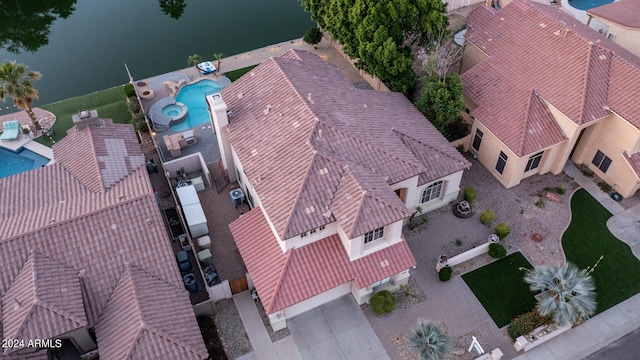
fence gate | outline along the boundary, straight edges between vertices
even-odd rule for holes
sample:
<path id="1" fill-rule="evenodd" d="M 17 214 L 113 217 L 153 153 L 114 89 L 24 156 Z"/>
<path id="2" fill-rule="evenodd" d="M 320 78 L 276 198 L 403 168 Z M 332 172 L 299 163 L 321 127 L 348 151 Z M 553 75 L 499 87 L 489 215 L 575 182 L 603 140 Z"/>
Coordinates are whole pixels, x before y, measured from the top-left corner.
<path id="1" fill-rule="evenodd" d="M 243 278 L 239 278 L 232 281 L 230 281 L 230 286 L 232 294 L 236 294 L 249 289 L 248 286 L 248 282 L 246 276 L 241 277 Z"/>

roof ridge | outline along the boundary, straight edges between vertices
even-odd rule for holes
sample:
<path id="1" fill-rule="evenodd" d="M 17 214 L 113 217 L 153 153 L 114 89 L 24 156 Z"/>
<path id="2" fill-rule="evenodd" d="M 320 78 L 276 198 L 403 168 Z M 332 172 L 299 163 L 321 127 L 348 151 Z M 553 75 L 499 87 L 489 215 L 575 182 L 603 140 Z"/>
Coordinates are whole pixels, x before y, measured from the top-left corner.
<path id="1" fill-rule="evenodd" d="M 351 235 L 356 223 L 357 219 L 359 219 L 362 209 L 364 200 L 367 194 L 367 191 L 363 189 L 363 188 L 349 167 L 347 167 L 344 172 L 349 174 L 349 175 L 353 180 L 353 181 L 356 185 L 362 192 L 362 196 L 361 196 L 359 201 L 358 202 L 358 206 L 354 215 L 352 224 L 351 225 L 348 233 L 347 234 L 350 239 Z"/>
<path id="2" fill-rule="evenodd" d="M 100 169 L 98 158 L 95 146 L 96 144 L 94 140 L 94 135 L 92 131 L 92 126 L 87 126 L 89 139 L 91 146 L 90 148 L 92 153 L 92 157 L 91 158 L 95 161 L 92 161 L 97 171 L 100 187 L 100 193 L 104 193 L 106 189 L 102 176 Z"/>
<path id="3" fill-rule="evenodd" d="M 441 151 L 441 149 L 437 147 L 435 147 L 430 144 L 421 141 L 413 137 L 402 132 L 397 130 L 394 127 L 393 131 L 396 133 L 411 139 L 447 157 L 455 161 L 459 161 L 459 159 L 457 159 L 448 153 L 446 152 Z M 425 166 L 421 163 L 420 166 L 426 170 Z M 408 146 L 409 151 L 414 152 Z M 405 146 L 406 148 L 406 144 L 402 144 Z"/>
<path id="4" fill-rule="evenodd" d="M 296 210 L 296 206 L 301 197 L 306 184 L 310 177 L 311 171 L 317 157 L 317 151 L 313 150 L 313 154 L 306 169 L 304 178 L 302 180 L 295 197 L 293 200 L 291 208 L 287 217 L 285 221 L 281 236 L 284 241 L 286 235 L 288 235 L 291 224 L 291 220 Z"/>
<path id="5" fill-rule="evenodd" d="M 587 59 L 587 64 L 585 67 L 583 80 L 581 88 L 582 92 L 581 93 L 582 95 L 580 100 L 579 115 L 578 121 L 578 125 L 582 125 L 584 123 L 585 109 L 585 104 L 587 100 L 587 90 L 588 82 L 590 78 L 591 69 L 592 65 L 592 56 L 594 47 L 593 43 L 589 43 L 587 53 L 586 55 Z"/>
<path id="6" fill-rule="evenodd" d="M 271 313 L 276 301 L 278 292 L 284 280 L 286 270 L 291 260 L 292 255 L 295 248 L 290 248 L 285 254 L 285 261 L 279 274 L 277 280 L 276 286 L 275 286 L 271 297 L 271 301 L 269 305 L 265 310 L 268 314 Z"/>
<path id="7" fill-rule="evenodd" d="M 72 314 L 63 309 L 50 305 L 48 302 L 43 301 L 37 296 L 36 295 L 37 302 L 33 303 L 34 307 L 37 306 L 41 307 L 53 312 L 70 320 L 82 326 L 87 326 L 84 323 Z"/>
<path id="8" fill-rule="evenodd" d="M 3 338 L 10 339 L 17 339 L 21 338 L 19 335 L 25 324 L 25 320 L 31 315 L 34 310 L 36 304 L 33 302 L 28 305 L 29 309 L 22 318 L 20 322 L 20 326 L 16 329 L 15 334 L 9 334 L 9 335 L 5 332 L 7 328 L 3 328 Z M 9 353 L 11 349 L 11 347 L 6 347 L 3 352 L 5 355 Z M 3 325 L 4 327 L 4 323 L 3 321 Z"/>
<path id="9" fill-rule="evenodd" d="M 519 157 L 524 155 L 525 141 L 526 135 L 526 131 L 531 120 L 531 112 L 532 104 L 536 97 L 537 93 L 535 89 L 531 89 L 531 90 L 524 113 L 525 117 L 521 123 L 521 127 L 519 136 L 521 141 L 518 141 L 519 146 L 518 150 L 516 154 Z"/>
<path id="10" fill-rule="evenodd" d="M 197 353 L 199 355 L 205 355 L 202 353 L 175 337 L 170 335 L 155 327 L 147 326 L 142 326 L 140 332 L 146 330 L 159 336 L 185 349 L 185 350 Z"/>

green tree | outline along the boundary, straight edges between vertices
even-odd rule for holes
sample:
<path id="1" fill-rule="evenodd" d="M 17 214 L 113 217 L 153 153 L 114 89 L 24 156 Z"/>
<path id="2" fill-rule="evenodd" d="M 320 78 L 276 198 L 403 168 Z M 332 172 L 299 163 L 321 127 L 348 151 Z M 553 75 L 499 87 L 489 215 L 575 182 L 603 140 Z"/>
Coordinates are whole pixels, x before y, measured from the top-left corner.
<path id="1" fill-rule="evenodd" d="M 316 27 L 311 27 L 305 34 L 302 40 L 309 44 L 314 46 L 320 42 L 322 38 L 322 33 L 320 29 Z"/>
<path id="2" fill-rule="evenodd" d="M 218 74 L 222 73 L 221 72 L 221 61 L 224 57 L 225 55 L 222 53 L 215 53 L 213 55 L 216 61 L 216 69 Z"/>
<path id="3" fill-rule="evenodd" d="M 202 58 L 201 56 L 197 54 L 192 54 L 194 55 L 189 56 L 187 60 L 187 65 L 194 65 L 198 71 L 199 73 L 199 70 L 197 66 L 201 61 L 202 63 Z"/>
<path id="4" fill-rule="evenodd" d="M 39 95 L 32 82 L 41 78 L 41 73 L 34 71 L 30 71 L 26 65 L 22 64 L 17 64 L 16 61 L 9 61 L 0 65 L 0 100 L 5 101 L 7 97 L 11 97 L 15 106 L 26 111 L 30 118 L 35 129 L 40 131 L 41 127 L 36 116 L 32 110 L 31 105 L 34 99 L 38 99 Z"/>
<path id="5" fill-rule="evenodd" d="M 35 52 L 42 46 L 48 44 L 48 40 L 51 24 L 58 18 L 67 19 L 75 10 L 74 6 L 77 0 L 33 1 L 15 1 L 4 1 L 0 2 L 0 47 L 5 49 L 10 52 L 18 54 L 23 50 L 30 52 Z"/>
<path id="6" fill-rule="evenodd" d="M 460 78 L 457 74 L 449 74 L 443 82 L 434 77 L 424 83 L 420 99 L 416 102 L 416 106 L 431 122 L 440 132 L 446 135 L 446 131 L 447 127 L 456 121 L 460 112 L 465 106 L 462 93 L 462 85 Z"/>
<path id="7" fill-rule="evenodd" d="M 595 284 L 588 270 L 580 270 L 576 265 L 569 263 L 561 264 L 537 266 L 532 270 L 526 269 L 524 280 L 529 286 L 532 291 L 538 291 L 547 294 L 536 304 L 536 309 L 540 315 L 545 316 L 551 315 L 558 325 L 574 324 L 580 320 L 585 320 L 595 313 L 597 305 L 596 301 Z"/>
<path id="8" fill-rule="evenodd" d="M 441 327 L 432 321 L 418 320 L 417 324 L 406 338 L 411 346 L 419 355 L 421 360 L 440 360 L 445 359 L 449 352 L 449 338 L 443 331 Z"/>
<path id="9" fill-rule="evenodd" d="M 412 67 L 413 58 L 409 44 L 417 42 L 422 45 L 428 38 L 430 33 L 444 33 L 448 23 L 448 19 L 445 14 L 446 6 L 441 0 L 302 0 L 302 5 L 320 25 L 342 44 L 345 52 L 353 58 L 357 59 L 356 66 L 378 77 L 393 90 L 408 93 L 416 83 Z"/>

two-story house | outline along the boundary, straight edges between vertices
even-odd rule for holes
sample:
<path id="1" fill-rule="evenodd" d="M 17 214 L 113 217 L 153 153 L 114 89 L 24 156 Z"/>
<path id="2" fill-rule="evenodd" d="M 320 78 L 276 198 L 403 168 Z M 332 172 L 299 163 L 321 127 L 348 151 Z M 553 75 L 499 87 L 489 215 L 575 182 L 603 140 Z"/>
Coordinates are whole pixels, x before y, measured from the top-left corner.
<path id="1" fill-rule="evenodd" d="M 249 274 L 275 330 L 285 327 L 287 319 L 351 292 L 360 305 L 379 289 L 393 289 L 408 281 L 409 271 L 416 263 L 402 235 L 403 224 L 419 207 L 425 212 L 445 205 L 457 198 L 463 170 L 471 165 L 402 94 L 358 89 L 348 82 L 337 68 L 309 52 L 292 50 L 278 58 L 271 58 L 217 94 L 208 97 L 223 164 L 231 181 L 237 181 L 253 210 L 231 224 L 231 230 Z"/>

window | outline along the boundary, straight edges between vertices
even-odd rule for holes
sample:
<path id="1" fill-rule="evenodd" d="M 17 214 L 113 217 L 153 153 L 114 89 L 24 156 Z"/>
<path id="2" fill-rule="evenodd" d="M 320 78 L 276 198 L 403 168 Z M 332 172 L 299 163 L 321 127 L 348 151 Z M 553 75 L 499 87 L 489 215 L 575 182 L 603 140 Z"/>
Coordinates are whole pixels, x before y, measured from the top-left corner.
<path id="1" fill-rule="evenodd" d="M 598 150 L 595 155 L 593 161 L 592 159 L 592 164 L 594 165 L 604 173 L 606 173 L 609 167 L 612 162 L 612 160 L 599 150 Z"/>
<path id="2" fill-rule="evenodd" d="M 377 229 L 376 229 L 365 234 L 364 237 L 364 244 L 369 243 L 375 240 L 383 237 L 384 233 L 384 228 L 382 227 Z"/>
<path id="3" fill-rule="evenodd" d="M 508 159 L 508 156 L 501 151 L 500 152 L 499 158 L 498 160 L 495 168 L 501 175 L 503 172 Z"/>
<path id="4" fill-rule="evenodd" d="M 481 130 L 477 129 L 476 130 L 472 146 L 476 151 L 479 151 L 483 135 L 483 133 Z"/>
<path id="5" fill-rule="evenodd" d="M 440 198 L 441 193 L 443 184 L 443 181 L 438 181 L 434 183 L 433 183 L 425 188 L 422 193 L 421 202 L 421 203 L 425 203 L 432 200 Z"/>
<path id="6" fill-rule="evenodd" d="M 385 284 L 390 283 L 392 279 L 392 277 L 388 277 L 372 284 L 371 287 L 374 288 L 378 287 Z"/>
<path id="7" fill-rule="evenodd" d="M 528 171 L 535 169 L 539 166 L 539 164 L 543 155 L 543 151 L 530 157 L 527 163 L 525 170 L 525 172 Z"/>

